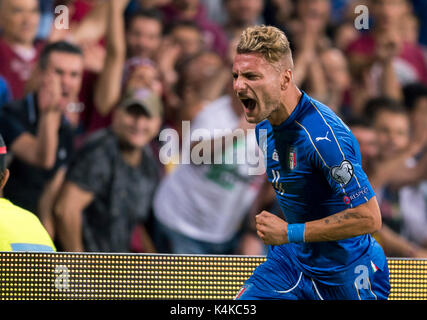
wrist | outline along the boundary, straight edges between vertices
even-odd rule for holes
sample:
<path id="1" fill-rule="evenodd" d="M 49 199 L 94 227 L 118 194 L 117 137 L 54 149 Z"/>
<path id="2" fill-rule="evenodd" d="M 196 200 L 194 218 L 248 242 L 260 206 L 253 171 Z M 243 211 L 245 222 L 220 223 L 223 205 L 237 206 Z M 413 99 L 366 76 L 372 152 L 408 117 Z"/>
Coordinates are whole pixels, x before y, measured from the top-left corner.
<path id="1" fill-rule="evenodd" d="M 296 223 L 292 224 L 288 224 L 287 227 L 288 242 L 291 243 L 301 243 L 305 242 L 305 223 Z"/>

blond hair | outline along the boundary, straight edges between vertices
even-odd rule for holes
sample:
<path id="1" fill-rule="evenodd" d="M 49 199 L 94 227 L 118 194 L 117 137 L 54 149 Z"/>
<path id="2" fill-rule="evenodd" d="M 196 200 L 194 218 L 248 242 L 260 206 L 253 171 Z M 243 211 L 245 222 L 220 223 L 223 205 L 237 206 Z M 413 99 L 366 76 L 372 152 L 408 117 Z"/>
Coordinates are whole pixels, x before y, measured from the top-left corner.
<path id="1" fill-rule="evenodd" d="M 290 44 L 284 32 L 277 28 L 272 26 L 258 25 L 260 26 L 252 26 L 245 29 L 241 35 L 237 48 L 237 54 L 254 53 L 261 53 L 267 61 L 274 64 L 283 62 L 283 58 L 288 58 L 290 63 L 289 67 L 293 68 L 292 56 Z"/>

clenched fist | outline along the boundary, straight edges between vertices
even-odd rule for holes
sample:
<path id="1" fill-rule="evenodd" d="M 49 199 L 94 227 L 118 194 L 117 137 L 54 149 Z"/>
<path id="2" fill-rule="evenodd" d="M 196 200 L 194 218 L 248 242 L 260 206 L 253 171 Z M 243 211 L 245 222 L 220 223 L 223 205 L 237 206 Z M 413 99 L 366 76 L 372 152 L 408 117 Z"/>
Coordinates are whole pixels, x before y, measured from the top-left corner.
<path id="1" fill-rule="evenodd" d="M 275 215 L 267 211 L 263 211 L 256 216 L 256 226 L 258 235 L 263 241 L 267 245 L 280 245 L 288 243 L 287 227 L 287 223 L 283 220 Z"/>

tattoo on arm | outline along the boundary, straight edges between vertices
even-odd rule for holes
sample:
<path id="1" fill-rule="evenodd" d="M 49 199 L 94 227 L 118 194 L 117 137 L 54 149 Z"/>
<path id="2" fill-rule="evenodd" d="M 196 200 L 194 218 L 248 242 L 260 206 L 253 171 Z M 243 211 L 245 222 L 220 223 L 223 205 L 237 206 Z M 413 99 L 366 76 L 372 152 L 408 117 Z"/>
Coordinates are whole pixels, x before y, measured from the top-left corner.
<path id="1" fill-rule="evenodd" d="M 324 222 L 325 224 L 329 224 L 331 221 L 331 219 L 335 222 L 339 224 L 341 224 L 343 220 L 355 219 L 359 218 L 360 215 L 356 212 L 352 211 L 345 211 L 331 216 L 325 219 Z"/>

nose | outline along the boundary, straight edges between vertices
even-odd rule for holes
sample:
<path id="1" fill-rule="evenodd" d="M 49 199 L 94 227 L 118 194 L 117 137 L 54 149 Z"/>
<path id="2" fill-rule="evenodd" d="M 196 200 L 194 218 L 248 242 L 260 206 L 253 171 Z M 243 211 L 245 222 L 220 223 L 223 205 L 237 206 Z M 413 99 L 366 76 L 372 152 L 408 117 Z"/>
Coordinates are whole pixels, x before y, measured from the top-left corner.
<path id="1" fill-rule="evenodd" d="M 246 85 L 242 78 L 238 76 L 236 76 L 233 81 L 233 89 L 237 94 L 243 92 L 245 90 L 246 86 Z"/>

